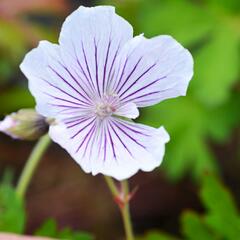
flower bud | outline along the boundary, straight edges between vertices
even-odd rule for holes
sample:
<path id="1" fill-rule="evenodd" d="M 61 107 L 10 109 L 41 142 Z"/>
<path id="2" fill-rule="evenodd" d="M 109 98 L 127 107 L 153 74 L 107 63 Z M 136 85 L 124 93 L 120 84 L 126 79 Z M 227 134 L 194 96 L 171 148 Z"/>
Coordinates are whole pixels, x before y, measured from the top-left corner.
<path id="1" fill-rule="evenodd" d="M 22 109 L 17 112 L 6 116 L 4 120 L 0 121 L 0 131 L 10 136 L 15 139 L 30 140 L 35 140 L 37 139 L 46 133 L 47 133 L 48 129 L 48 124 L 46 118 L 40 115 L 33 109 Z"/>

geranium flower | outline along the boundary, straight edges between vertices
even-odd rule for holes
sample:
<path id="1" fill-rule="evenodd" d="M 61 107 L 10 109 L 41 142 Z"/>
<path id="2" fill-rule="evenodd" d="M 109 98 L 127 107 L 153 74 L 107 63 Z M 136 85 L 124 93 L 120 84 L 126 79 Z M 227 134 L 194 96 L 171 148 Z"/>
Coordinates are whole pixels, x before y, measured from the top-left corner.
<path id="1" fill-rule="evenodd" d="M 55 118 L 56 123 L 50 126 L 49 134 L 53 141 L 59 144 L 68 151 L 85 172 L 95 174 L 101 173 L 115 178 L 119 180 L 125 179 L 135 174 L 138 170 L 149 171 L 160 165 L 164 154 L 165 145 L 169 140 L 169 135 L 162 126 L 158 129 L 129 121 L 139 116 L 139 108 L 154 105 L 165 99 L 185 95 L 190 80 L 193 74 L 193 61 L 190 53 L 170 36 L 160 36 L 148 39 L 141 35 L 133 37 L 133 30 L 131 25 L 115 13 L 114 8 L 109 6 L 99 6 L 94 8 L 81 7 L 71 14 L 63 24 L 59 39 L 59 45 L 45 41 L 41 41 L 38 47 L 28 53 L 21 65 L 21 69 L 28 79 L 30 91 L 35 98 L 37 104 L 36 108 L 39 113 L 48 118 Z"/>

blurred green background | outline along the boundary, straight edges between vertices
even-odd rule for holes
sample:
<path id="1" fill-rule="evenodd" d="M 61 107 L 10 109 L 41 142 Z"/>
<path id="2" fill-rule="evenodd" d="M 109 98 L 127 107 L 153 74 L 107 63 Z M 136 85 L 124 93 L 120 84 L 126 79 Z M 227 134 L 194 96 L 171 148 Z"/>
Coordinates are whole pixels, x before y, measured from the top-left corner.
<path id="1" fill-rule="evenodd" d="M 82 4 L 88 6 L 107 4 L 116 6 L 116 11 L 134 26 L 135 35 L 143 33 L 148 37 L 164 34 L 172 35 L 193 54 L 195 65 L 194 77 L 190 84 L 187 96 L 164 101 L 157 105 L 142 110 L 142 114 L 138 121 L 157 127 L 163 124 L 170 134 L 171 140 L 167 147 L 162 167 L 152 173 L 140 173 L 131 180 L 132 186 L 139 185 L 139 191 L 132 203 L 134 227 L 140 239 L 154 240 L 183 239 L 195 240 L 222 239 L 236 240 L 240 238 L 240 219 L 237 208 L 240 202 L 240 76 L 240 0 L 111 0 L 107 1 L 33 0 L 0 0 L 0 116 L 4 115 L 22 108 L 34 107 L 34 101 L 27 88 L 27 82 L 18 67 L 26 52 L 37 45 L 39 40 L 44 39 L 56 42 L 63 21 L 68 14 Z M 120 239 L 123 235 L 118 213 L 115 209 L 100 176 L 94 178 L 83 173 L 58 146 L 54 145 L 41 164 L 28 193 L 26 206 L 27 212 L 23 218 L 19 228 L 5 228 L 14 223 L 16 217 L 13 213 L 7 220 L 1 217 L 1 200 L 5 210 L 9 209 L 4 202 L 6 189 L 0 192 L 0 230 L 32 234 L 49 218 L 56 219 L 47 221 L 37 233 L 63 239 L 62 233 L 57 233 L 57 229 L 68 232 L 69 239 L 91 239 L 91 235 L 74 233 L 70 229 L 61 230 L 65 227 L 91 232 L 96 239 Z M 15 182 L 33 145 L 12 140 L 2 135 L 0 139 L 0 169 L 3 180 L 9 175 L 7 169 L 13 174 L 12 181 Z M 113 225 L 108 229 L 104 228 L 106 224 Z M 56 200 L 58 205 L 52 208 Z M 20 211 L 23 206 L 16 206 Z M 154 232 L 147 234 L 154 228 Z M 88 208 L 94 208 L 88 212 Z"/>

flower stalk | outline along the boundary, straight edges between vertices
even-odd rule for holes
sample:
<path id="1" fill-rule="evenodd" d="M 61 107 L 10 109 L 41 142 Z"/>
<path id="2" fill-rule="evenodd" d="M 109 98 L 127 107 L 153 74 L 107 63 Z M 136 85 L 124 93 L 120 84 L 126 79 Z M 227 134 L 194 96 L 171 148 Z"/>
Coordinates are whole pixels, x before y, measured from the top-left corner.
<path id="1" fill-rule="evenodd" d="M 105 176 L 104 177 L 106 182 L 114 198 L 114 199 L 118 206 L 120 210 L 124 226 L 126 236 L 126 240 L 134 240 L 134 236 L 133 232 L 131 219 L 129 207 L 129 202 L 131 198 L 131 193 L 129 193 L 129 190 L 128 181 L 126 180 L 121 181 L 121 190 L 118 190 L 118 189 L 115 184 L 113 179 L 111 177 Z"/>
<path id="2" fill-rule="evenodd" d="M 17 195 L 21 198 L 24 198 L 26 191 L 29 185 L 33 175 L 40 160 L 47 149 L 51 142 L 50 138 L 49 138 L 48 134 L 47 134 L 42 137 L 41 137 L 31 153 L 30 156 L 27 161 L 19 180 L 17 184 L 16 191 Z"/>

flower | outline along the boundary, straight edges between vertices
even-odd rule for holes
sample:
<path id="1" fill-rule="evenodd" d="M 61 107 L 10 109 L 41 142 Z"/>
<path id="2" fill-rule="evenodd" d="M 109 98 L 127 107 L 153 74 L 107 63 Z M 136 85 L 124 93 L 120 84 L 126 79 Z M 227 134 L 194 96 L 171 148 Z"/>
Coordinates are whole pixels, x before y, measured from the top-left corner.
<path id="1" fill-rule="evenodd" d="M 15 139 L 30 140 L 35 140 L 47 133 L 48 129 L 48 125 L 47 121 L 44 117 L 40 115 L 33 109 L 22 109 L 15 113 L 12 113 L 4 118 L 4 120 L 0 121 L 0 131 L 10 136 Z"/>
<path id="2" fill-rule="evenodd" d="M 38 47 L 27 54 L 20 67 L 22 71 L 29 80 L 29 88 L 37 103 L 36 110 L 45 117 L 55 118 L 57 124 L 50 126 L 49 134 L 53 141 L 59 144 L 68 151 L 85 172 L 95 175 L 101 173 L 119 180 L 128 178 L 139 170 L 150 171 L 161 164 L 164 153 L 165 145 L 169 140 L 169 135 L 162 126 L 158 129 L 133 122 L 125 119 L 136 119 L 139 115 L 138 108 L 154 105 L 165 99 L 185 95 L 190 80 L 193 74 L 193 60 L 189 52 L 170 36 L 160 36 L 148 39 L 141 35 L 133 37 L 133 30 L 130 24 L 115 13 L 114 7 L 108 6 L 101 6 L 89 8 L 82 6 L 65 19 L 59 38 L 59 44 L 53 44 L 47 41 L 41 41 Z"/>

